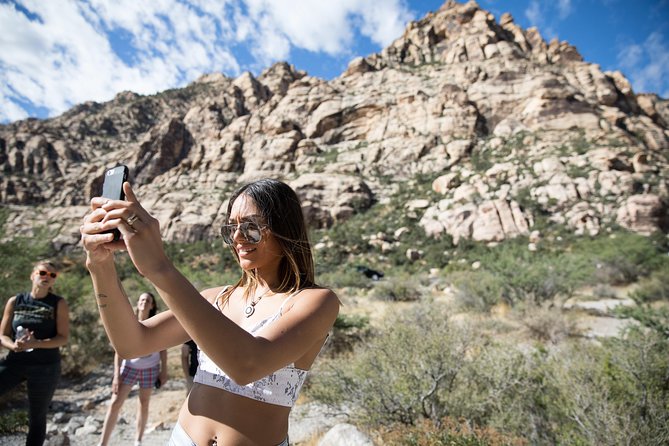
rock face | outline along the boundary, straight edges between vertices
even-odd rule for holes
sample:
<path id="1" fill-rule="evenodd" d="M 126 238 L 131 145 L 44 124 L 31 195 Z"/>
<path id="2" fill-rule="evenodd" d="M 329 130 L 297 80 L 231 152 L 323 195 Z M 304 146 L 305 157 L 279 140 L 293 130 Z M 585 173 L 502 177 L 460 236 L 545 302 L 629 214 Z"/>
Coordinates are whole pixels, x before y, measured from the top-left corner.
<path id="1" fill-rule="evenodd" d="M 437 11 L 407 26 L 404 34 L 380 53 L 353 60 L 341 76 L 330 81 L 314 78 L 284 63 L 277 63 L 255 78 L 248 72 L 233 80 L 220 74 L 207 74 L 187 87 L 147 97 L 124 91 L 107 104 L 84 103 L 53 119 L 20 121 L 0 127 L 0 202 L 9 208 L 6 236 L 30 235 L 34 227 L 45 224 L 59 235 L 54 241 L 61 249 L 78 242 L 77 229 L 89 198 L 99 193 L 104 169 L 121 162 L 131 167 L 131 179 L 144 203 L 160 219 L 164 235 L 170 240 L 189 241 L 212 237 L 223 219 L 226 195 L 242 182 L 266 176 L 281 178 L 294 186 L 304 201 L 310 223 L 318 227 L 330 226 L 384 199 L 390 192 L 380 179 L 391 178 L 400 184 L 418 175 L 432 177 L 435 198 L 420 210 L 419 222 L 430 235 L 495 242 L 529 232 L 539 214 L 576 232 L 594 234 L 613 224 L 644 233 L 668 229 L 669 175 L 669 101 L 652 94 L 636 94 L 620 72 L 602 72 L 598 66 L 585 62 L 574 47 L 565 42 L 545 42 L 536 28 L 521 29 L 507 13 L 498 21 L 474 2 L 447 2 Z"/>

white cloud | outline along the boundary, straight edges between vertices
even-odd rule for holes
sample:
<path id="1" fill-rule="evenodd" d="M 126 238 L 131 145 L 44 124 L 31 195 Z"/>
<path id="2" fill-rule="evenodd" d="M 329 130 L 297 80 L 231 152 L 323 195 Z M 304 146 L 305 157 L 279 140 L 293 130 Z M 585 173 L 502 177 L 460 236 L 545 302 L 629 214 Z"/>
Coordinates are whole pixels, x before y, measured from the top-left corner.
<path id="1" fill-rule="evenodd" d="M 669 98 L 669 45 L 662 34 L 656 31 L 650 34 L 642 44 L 630 44 L 623 47 L 618 54 L 618 63 L 628 74 L 634 90 L 638 93 L 655 93 L 665 98 Z"/>
<path id="2" fill-rule="evenodd" d="M 406 22 L 412 18 L 403 0 L 341 0 L 334 2 L 316 2 L 312 0 L 225 0 L 213 2 L 206 0 L 90 0 L 84 3 L 65 0 L 18 0 L 17 5 L 0 2 L 0 77 L 5 83 L 0 90 L 0 122 L 26 117 L 23 104 L 46 108 L 52 117 L 77 103 L 90 100 L 105 101 L 124 89 L 147 94 L 183 85 L 206 73 L 220 71 L 233 76 L 250 67 L 263 68 L 274 62 L 287 59 L 292 47 L 332 55 L 348 55 L 358 33 L 381 47 L 400 35 Z M 233 54 L 232 48 L 247 54 L 242 65 Z"/>
<path id="3" fill-rule="evenodd" d="M 392 39 L 401 35 L 406 22 L 412 18 L 408 9 L 398 0 L 341 0 L 334 2 L 318 2 L 311 0 L 245 0 L 249 21 L 241 24 L 239 38 L 246 39 L 256 43 L 265 64 L 287 57 L 291 46 L 314 52 L 322 52 L 332 55 L 345 54 L 351 46 L 355 35 L 356 24 L 360 24 L 359 32 L 381 47 L 390 43 Z"/>
<path id="4" fill-rule="evenodd" d="M 665 98 L 669 98 L 669 48 L 660 33 L 655 32 L 651 34 L 644 44 L 647 52 L 649 61 L 647 65 L 641 69 L 641 73 L 633 79 L 634 84 L 639 84 L 639 91 L 648 91 L 657 93 Z"/>
<path id="5" fill-rule="evenodd" d="M 532 26 L 539 27 L 543 21 L 543 18 L 538 1 L 534 0 L 530 2 L 528 8 L 524 12 L 525 16 L 529 21 Z"/>
<path id="6" fill-rule="evenodd" d="M 618 53 L 617 59 L 620 66 L 624 68 L 634 68 L 640 63 L 643 56 L 644 51 L 641 45 L 635 44 L 631 44 L 623 47 Z"/>
<path id="7" fill-rule="evenodd" d="M 564 19 L 571 14 L 572 9 L 571 0 L 558 0 L 557 3 L 558 14 L 560 19 Z"/>
<path id="8" fill-rule="evenodd" d="M 413 18 L 408 11 L 394 0 L 384 2 L 377 1 L 361 3 L 360 10 L 363 20 L 362 34 L 369 37 L 372 41 L 382 47 L 386 46 L 401 35 L 407 22 Z"/>
<path id="9" fill-rule="evenodd" d="M 14 5 L 0 4 L 0 27 L 5 31 L 0 39 L 0 71 L 7 83 L 0 95 L 0 120 L 5 121 L 23 118 L 27 114 L 18 112 L 22 102 L 45 108 L 53 115 L 61 112 L 77 103 L 89 100 L 103 101 L 111 99 L 118 91 L 127 90 L 147 94 L 182 85 L 207 72 L 222 71 L 237 75 L 240 66 L 227 48 L 215 42 L 230 30 L 220 18 L 207 15 L 201 10 L 170 0 L 146 2 L 125 1 L 113 2 L 98 0 L 87 3 L 56 1 L 44 2 L 28 0 L 21 3 L 25 9 L 38 16 L 40 20 L 30 20 Z M 120 29 L 124 30 L 135 54 L 132 60 L 124 60 L 111 47 L 109 32 Z M 221 12 L 207 5 L 207 11 Z"/>

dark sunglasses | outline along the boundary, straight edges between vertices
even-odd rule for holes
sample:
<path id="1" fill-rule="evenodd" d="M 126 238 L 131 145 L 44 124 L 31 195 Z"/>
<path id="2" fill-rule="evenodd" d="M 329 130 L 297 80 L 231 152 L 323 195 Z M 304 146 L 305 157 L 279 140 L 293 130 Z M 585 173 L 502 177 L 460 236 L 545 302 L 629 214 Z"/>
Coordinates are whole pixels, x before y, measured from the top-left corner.
<path id="1" fill-rule="evenodd" d="M 49 275 L 50 277 L 55 279 L 57 277 L 57 273 L 45 271 L 43 270 L 39 270 L 38 272 L 40 276 L 44 276 Z"/>
<path id="2" fill-rule="evenodd" d="M 230 245 L 234 245 L 234 236 L 236 231 L 239 230 L 242 236 L 248 243 L 257 244 L 262 240 L 262 230 L 267 226 L 262 226 L 254 222 L 243 222 L 239 224 L 229 224 L 221 226 L 221 233 L 224 243 Z"/>

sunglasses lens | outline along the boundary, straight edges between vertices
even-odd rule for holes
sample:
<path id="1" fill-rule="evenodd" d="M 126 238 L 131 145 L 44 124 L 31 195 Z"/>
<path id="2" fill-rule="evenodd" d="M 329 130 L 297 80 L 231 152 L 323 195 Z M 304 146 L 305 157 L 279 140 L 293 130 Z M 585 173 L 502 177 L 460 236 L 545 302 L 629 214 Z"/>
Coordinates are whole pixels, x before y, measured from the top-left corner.
<path id="1" fill-rule="evenodd" d="M 233 246 L 235 233 L 238 229 L 245 240 L 250 243 L 256 244 L 260 242 L 262 238 L 262 232 L 260 227 L 256 223 L 250 222 L 245 222 L 238 225 L 231 224 L 222 226 L 221 230 L 221 234 L 225 243 Z"/>
<path id="2" fill-rule="evenodd" d="M 242 225 L 242 234 L 247 241 L 251 243 L 260 243 L 262 235 L 260 227 L 253 223 L 246 223 Z"/>
<path id="3" fill-rule="evenodd" d="M 49 272 L 42 270 L 40 270 L 39 273 L 40 276 L 44 276 L 48 275 L 52 278 L 56 278 L 57 277 L 57 273 Z"/>

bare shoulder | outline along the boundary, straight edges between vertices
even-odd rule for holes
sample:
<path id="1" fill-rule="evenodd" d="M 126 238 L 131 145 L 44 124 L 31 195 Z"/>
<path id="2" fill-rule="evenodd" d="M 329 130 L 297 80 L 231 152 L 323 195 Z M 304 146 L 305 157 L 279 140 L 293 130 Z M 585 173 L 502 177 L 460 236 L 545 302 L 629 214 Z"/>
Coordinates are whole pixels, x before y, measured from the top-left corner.
<path id="1" fill-rule="evenodd" d="M 231 286 L 229 285 L 225 285 L 223 286 L 215 287 L 207 289 L 201 291 L 201 295 L 207 300 L 211 303 L 213 304 L 216 298 L 225 290 Z"/>
<path id="2" fill-rule="evenodd" d="M 7 300 L 5 307 L 5 309 L 13 310 L 17 296 L 16 295 L 11 297 Z"/>
<path id="3" fill-rule="evenodd" d="M 294 306 L 303 308 L 306 311 L 314 311 L 325 312 L 333 317 L 333 318 L 337 316 L 341 303 L 337 295 L 331 289 L 320 287 L 303 288 L 297 295 L 298 299 L 295 299 Z"/>

